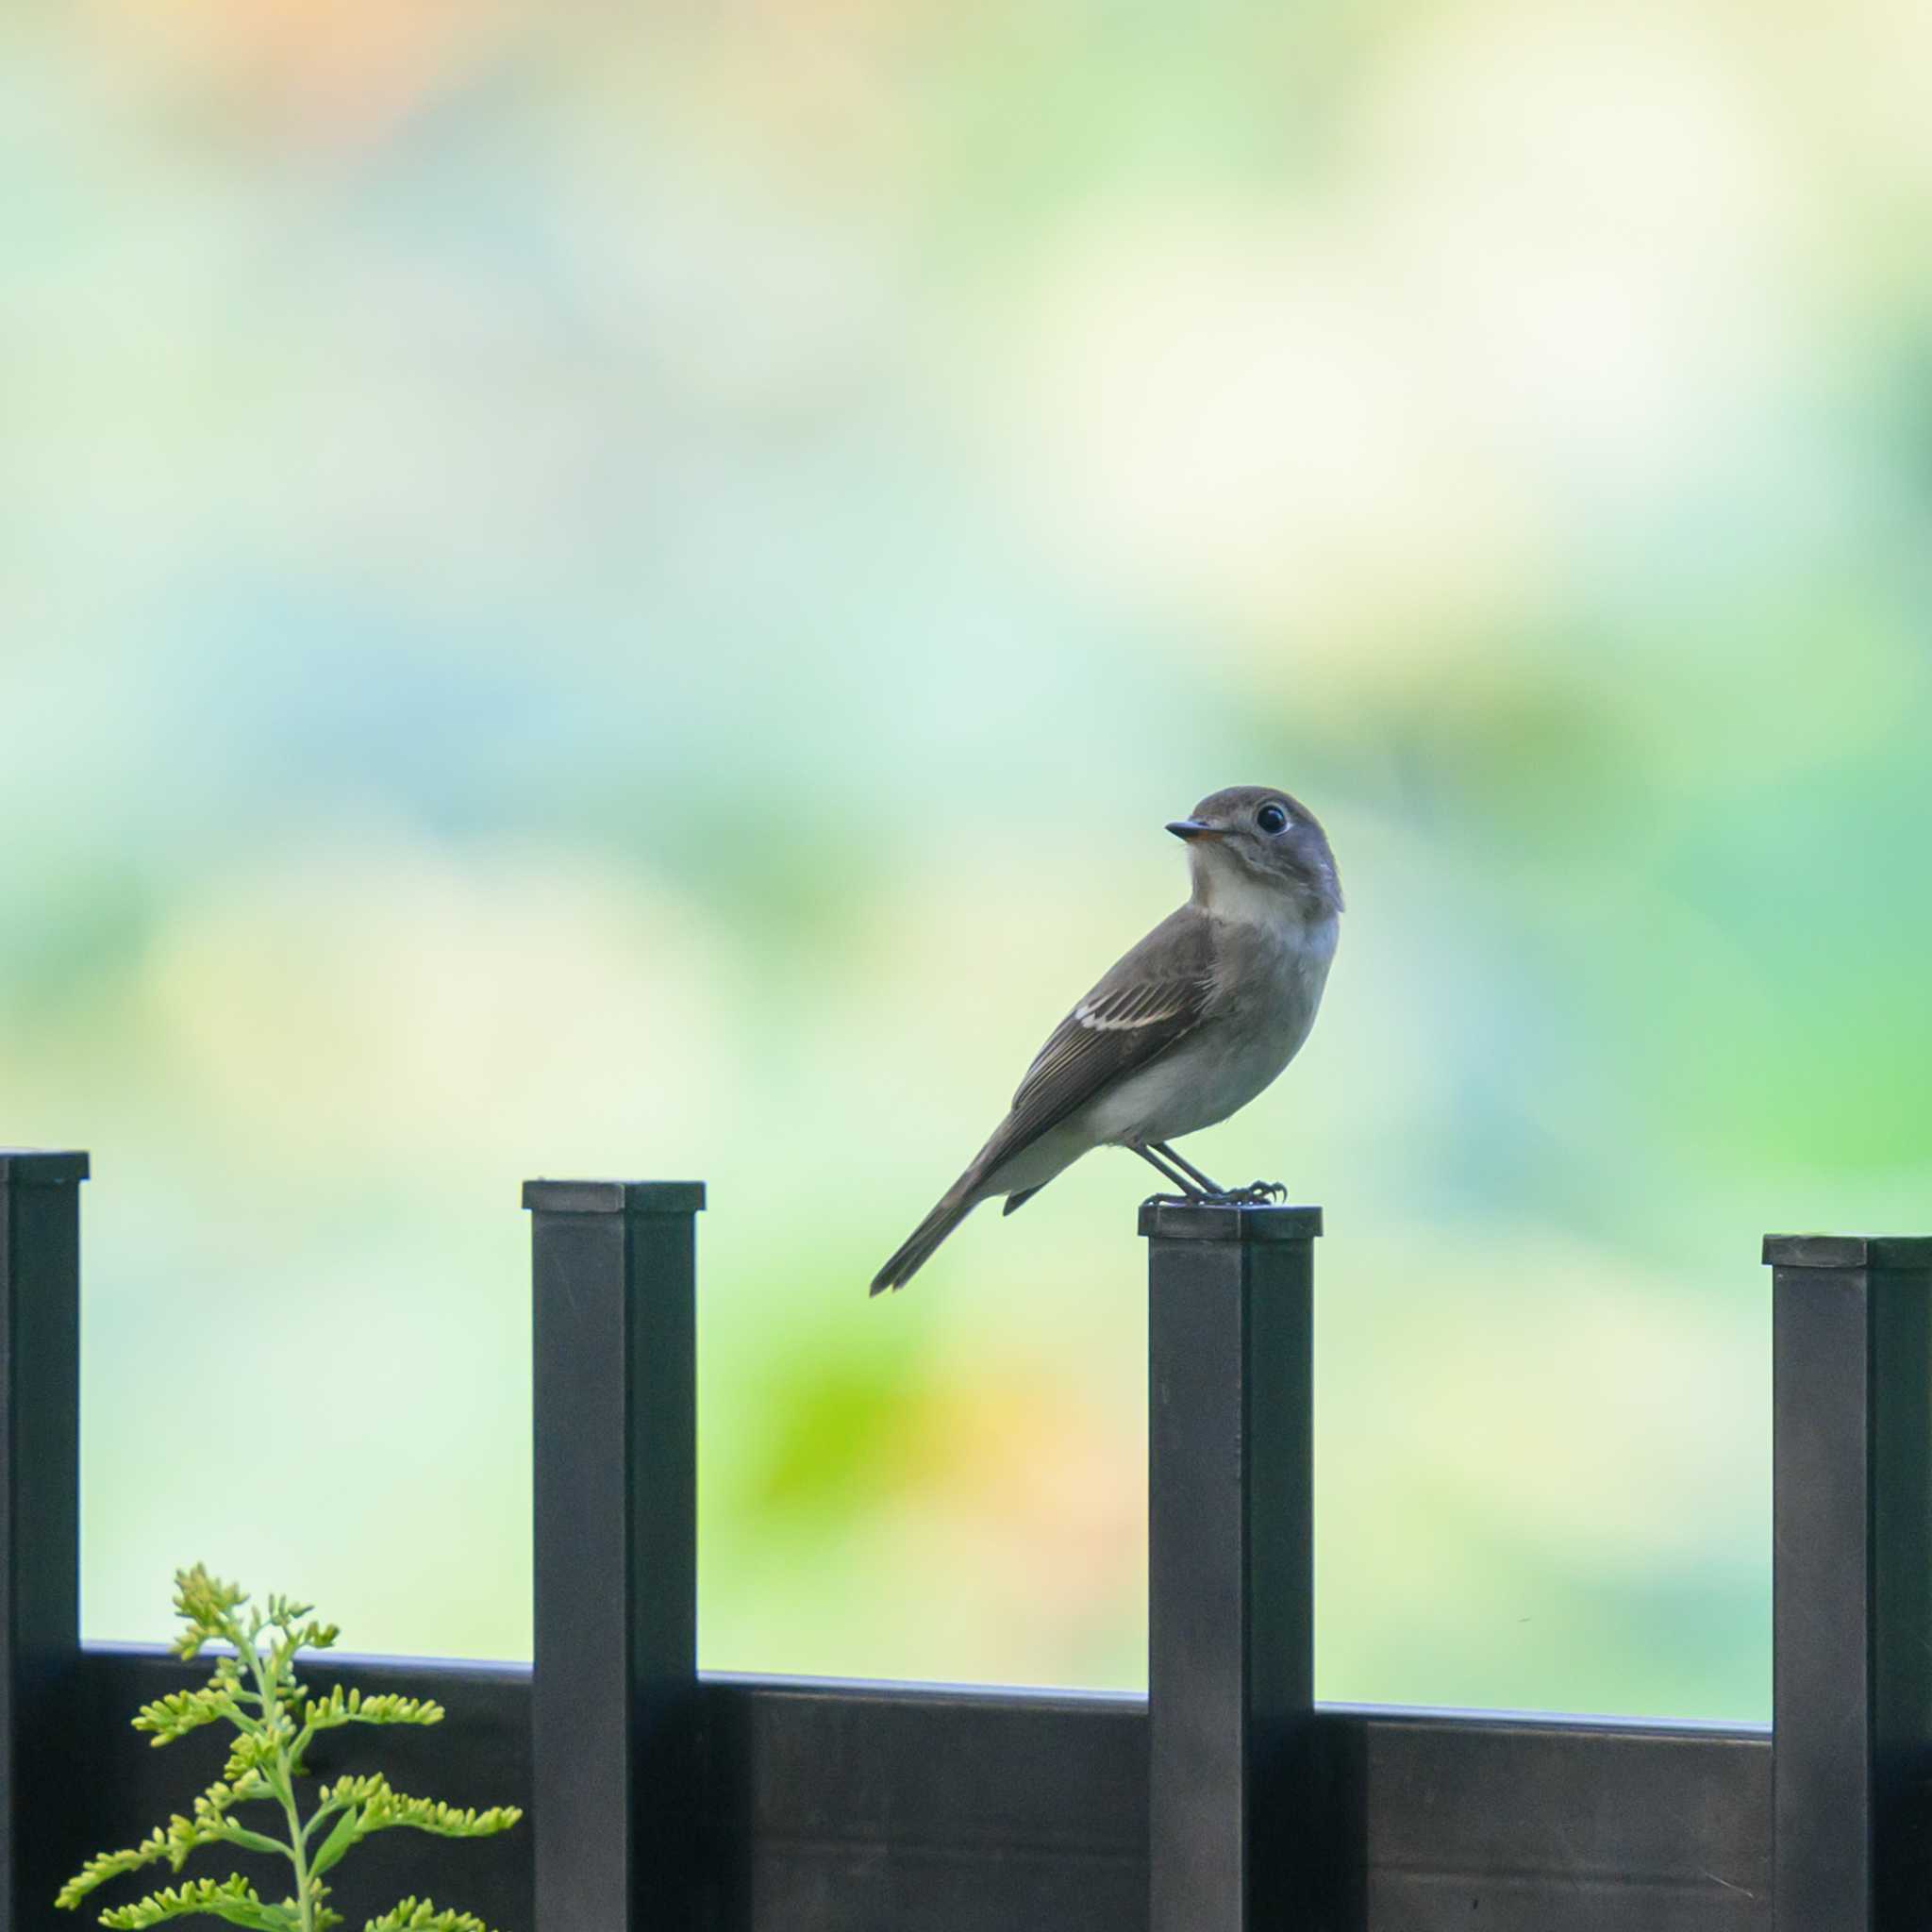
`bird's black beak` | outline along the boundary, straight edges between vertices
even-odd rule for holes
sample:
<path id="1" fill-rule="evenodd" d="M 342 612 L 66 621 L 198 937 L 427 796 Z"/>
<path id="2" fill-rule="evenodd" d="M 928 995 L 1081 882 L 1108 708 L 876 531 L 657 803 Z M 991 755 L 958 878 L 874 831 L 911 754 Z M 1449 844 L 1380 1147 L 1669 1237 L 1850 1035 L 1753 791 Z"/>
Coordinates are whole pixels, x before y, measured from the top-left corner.
<path id="1" fill-rule="evenodd" d="M 1166 829 L 1175 836 L 1190 842 L 1204 838 L 1219 838 L 1224 836 L 1222 829 L 1205 821 L 1194 819 L 1183 819 L 1167 823 Z"/>

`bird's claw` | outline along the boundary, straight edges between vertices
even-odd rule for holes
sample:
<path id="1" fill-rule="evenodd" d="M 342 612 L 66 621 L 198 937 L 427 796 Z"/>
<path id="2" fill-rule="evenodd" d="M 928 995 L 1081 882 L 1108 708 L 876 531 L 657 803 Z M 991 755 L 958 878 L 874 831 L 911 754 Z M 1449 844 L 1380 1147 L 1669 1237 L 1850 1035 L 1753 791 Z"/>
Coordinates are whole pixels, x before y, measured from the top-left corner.
<path id="1" fill-rule="evenodd" d="M 1149 1207 L 1172 1206 L 1180 1207 L 1244 1207 L 1286 1204 L 1289 1192 L 1283 1183 L 1257 1181 L 1245 1187 L 1219 1192 L 1158 1193 L 1148 1196 L 1142 1205 Z"/>

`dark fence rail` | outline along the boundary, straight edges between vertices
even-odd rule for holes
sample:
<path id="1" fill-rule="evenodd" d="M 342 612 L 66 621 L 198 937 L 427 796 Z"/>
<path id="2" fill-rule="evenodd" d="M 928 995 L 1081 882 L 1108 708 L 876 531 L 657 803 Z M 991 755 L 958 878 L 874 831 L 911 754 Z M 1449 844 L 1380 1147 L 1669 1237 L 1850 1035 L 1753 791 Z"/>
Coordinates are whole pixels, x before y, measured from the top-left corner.
<path id="1" fill-rule="evenodd" d="M 352 1922 L 410 1889 L 543 1932 L 1926 1932 L 1932 1904 L 1932 1241 L 1774 1239 L 1776 1730 L 1315 1706 L 1310 1608 L 1312 1209 L 1160 1208 L 1142 1213 L 1150 1244 L 1150 1699 L 708 1676 L 694 1671 L 694 1184 L 534 1183 L 536 1666 L 342 1658 L 322 1673 L 368 1689 L 429 1686 L 450 1712 L 441 1731 L 385 1738 L 395 1781 L 463 1803 L 522 1803 L 530 1825 L 485 1845 L 379 1840 L 337 1897 Z M 78 1155 L 0 1155 L 0 1892 L 6 1927 L 72 1925 L 48 1901 L 86 1851 L 141 1835 L 219 1767 L 213 1740 L 190 1739 L 158 1755 L 125 1726 L 134 1706 L 196 1674 L 163 1653 L 77 1644 Z"/>

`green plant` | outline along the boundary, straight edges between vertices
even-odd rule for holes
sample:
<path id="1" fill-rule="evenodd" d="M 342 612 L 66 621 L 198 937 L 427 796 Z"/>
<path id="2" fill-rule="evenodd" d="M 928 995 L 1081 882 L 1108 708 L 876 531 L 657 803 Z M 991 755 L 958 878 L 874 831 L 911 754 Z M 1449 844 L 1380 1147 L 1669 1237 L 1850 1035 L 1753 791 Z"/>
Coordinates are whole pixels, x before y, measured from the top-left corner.
<path id="1" fill-rule="evenodd" d="M 293 1869 L 293 1896 L 270 1904 L 242 1876 L 193 1881 L 102 1912 L 99 1923 L 116 1932 L 134 1932 L 175 1919 L 206 1917 L 262 1932 L 322 1932 L 345 1922 L 328 1907 L 325 1876 L 358 1843 L 379 1830 L 408 1828 L 452 1838 L 481 1838 L 508 1830 L 522 1815 L 515 1807 L 467 1810 L 395 1792 L 380 1774 L 347 1776 L 318 1787 L 305 1820 L 299 1787 L 313 1776 L 305 1760 L 318 1734 L 350 1724 L 435 1725 L 445 1713 L 432 1701 L 333 1689 L 317 1697 L 293 1674 L 298 1653 L 330 1649 L 338 1629 L 310 1620 L 310 1607 L 271 1596 L 264 1609 L 250 1608 L 246 1592 L 215 1579 L 200 1565 L 176 1574 L 175 1609 L 187 1625 L 174 1648 L 190 1660 L 210 1642 L 226 1643 L 235 1654 L 220 1656 L 206 1687 L 170 1694 L 143 1707 L 131 1723 L 160 1747 L 209 1724 L 227 1723 L 237 1731 L 223 1776 L 194 1800 L 192 1816 L 176 1815 L 135 1848 L 96 1856 L 58 1893 L 58 1906 L 75 1909 L 106 1880 L 164 1861 L 177 1874 L 195 1850 L 218 1844 L 286 1857 Z M 365 1932 L 490 1932 L 480 1920 L 410 1897 L 365 1925 Z M 242 1824 L 236 1812 L 259 1805 L 280 1814 L 259 1831 Z"/>

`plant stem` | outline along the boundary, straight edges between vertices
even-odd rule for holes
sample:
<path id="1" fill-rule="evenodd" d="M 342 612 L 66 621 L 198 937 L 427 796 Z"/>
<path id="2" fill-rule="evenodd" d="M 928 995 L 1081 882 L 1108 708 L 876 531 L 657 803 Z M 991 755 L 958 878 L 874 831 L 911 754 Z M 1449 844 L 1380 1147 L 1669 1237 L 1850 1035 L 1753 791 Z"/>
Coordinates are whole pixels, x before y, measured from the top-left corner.
<path id="1" fill-rule="evenodd" d="M 284 1778 L 284 1807 L 291 1829 L 291 1854 L 294 1867 L 300 1926 L 303 1932 L 315 1932 L 314 1920 L 315 1907 L 309 1886 L 304 1840 L 291 1780 Z"/>
<path id="2" fill-rule="evenodd" d="M 294 1868 L 296 1898 L 301 1932 L 315 1932 L 315 1903 L 311 1896 L 305 1839 L 294 1791 L 293 1761 L 281 1735 L 281 1703 L 268 1673 L 264 1670 L 256 1639 L 251 1635 L 237 1645 L 245 1655 L 262 1698 L 263 1718 L 275 1741 L 275 1760 L 274 1785 L 287 1819 L 291 1836 L 286 1849 Z M 238 1624 L 235 1634 L 238 1640 L 242 1636 Z"/>

